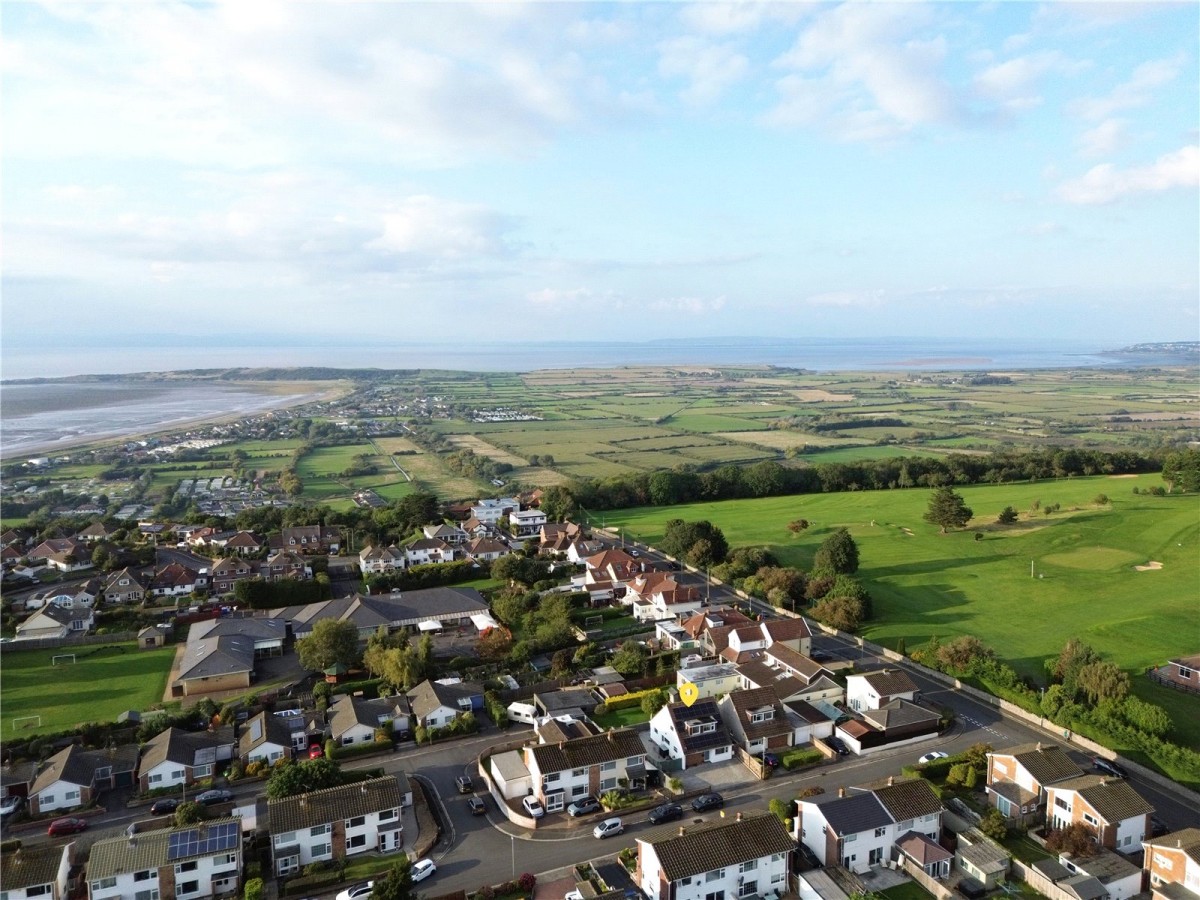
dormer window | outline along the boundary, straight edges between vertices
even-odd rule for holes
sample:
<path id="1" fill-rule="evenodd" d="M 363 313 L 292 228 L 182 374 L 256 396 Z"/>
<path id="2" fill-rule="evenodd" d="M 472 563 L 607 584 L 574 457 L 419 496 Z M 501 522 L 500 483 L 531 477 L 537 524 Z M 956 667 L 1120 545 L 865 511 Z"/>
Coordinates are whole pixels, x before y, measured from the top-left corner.
<path id="1" fill-rule="evenodd" d="M 756 723 L 761 723 L 774 720 L 774 708 L 766 708 L 764 709 L 753 712 L 750 717 L 751 722 Z"/>

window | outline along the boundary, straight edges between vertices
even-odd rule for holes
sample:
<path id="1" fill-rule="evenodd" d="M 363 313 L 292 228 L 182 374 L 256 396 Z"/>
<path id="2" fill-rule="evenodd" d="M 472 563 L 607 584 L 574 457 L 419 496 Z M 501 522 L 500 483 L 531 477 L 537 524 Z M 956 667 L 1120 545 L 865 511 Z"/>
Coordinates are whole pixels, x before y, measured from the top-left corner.
<path id="1" fill-rule="evenodd" d="M 378 815 L 378 821 L 383 822 L 395 820 L 399 814 L 399 810 L 396 808 L 389 809 L 380 811 Z"/>
<path id="2" fill-rule="evenodd" d="M 774 709 L 765 709 L 752 713 L 751 718 L 751 722 L 756 723 L 760 723 L 773 720 L 774 718 Z"/>
<path id="3" fill-rule="evenodd" d="M 1062 809 L 1066 810 L 1070 810 L 1070 804 L 1060 796 L 1055 796 L 1055 806 Z"/>
<path id="4" fill-rule="evenodd" d="M 717 891 L 710 892 L 705 895 L 705 900 L 725 900 L 725 894 L 724 890 L 715 890 Z"/>
<path id="5" fill-rule="evenodd" d="M 199 891 L 199 882 L 195 880 L 180 883 L 178 892 L 180 895 L 184 895 L 196 893 Z"/>
<path id="6" fill-rule="evenodd" d="M 46 806 L 54 803 L 55 799 L 54 795 L 50 794 L 42 794 L 41 797 L 41 805 Z"/>
<path id="7" fill-rule="evenodd" d="M 294 843 L 296 839 L 296 832 L 291 831 L 274 835 L 274 843 L 276 847 L 285 846 Z"/>
<path id="8" fill-rule="evenodd" d="M 777 872 L 771 875 L 771 884 L 774 885 L 783 884 L 786 879 L 786 872 Z"/>
<path id="9" fill-rule="evenodd" d="M 331 833 L 331 823 L 327 823 L 310 828 L 309 832 L 311 837 L 319 837 Z"/>
<path id="10" fill-rule="evenodd" d="M 145 870 L 134 873 L 134 881 L 136 882 L 149 880 L 157 878 L 157 870 Z"/>
<path id="11" fill-rule="evenodd" d="M 95 770 L 94 776 L 94 780 L 99 780 L 110 779 L 112 775 L 112 767 L 100 767 Z"/>
<path id="12" fill-rule="evenodd" d="M 849 834 L 844 837 L 844 842 L 849 843 L 857 840 L 857 834 Z"/>
<path id="13" fill-rule="evenodd" d="M 1191 669 L 1183 666 L 1179 666 L 1179 676 L 1184 679 L 1191 679 L 1194 673 L 1195 672 Z"/>
<path id="14" fill-rule="evenodd" d="M 601 793 L 617 788 L 617 778 L 609 778 L 600 780 L 600 789 Z"/>
<path id="15" fill-rule="evenodd" d="M 366 844 L 366 834 L 360 834 L 348 837 L 346 843 L 347 849 L 363 848 Z"/>
<path id="16" fill-rule="evenodd" d="M 152 773 L 147 777 L 148 784 L 157 784 L 162 782 L 163 778 L 162 773 Z"/>
<path id="17" fill-rule="evenodd" d="M 1085 812 L 1083 814 L 1083 818 L 1086 823 L 1093 826 L 1097 826 L 1099 823 L 1097 819 L 1093 816 Z"/>
<path id="18" fill-rule="evenodd" d="M 109 877 L 92 882 L 92 889 L 97 891 L 114 888 L 117 883 L 116 877 Z M 26 891 L 27 895 L 30 893 L 28 889 Z"/>
<path id="19" fill-rule="evenodd" d="M 157 888 L 148 890 L 136 892 L 134 896 L 135 900 L 159 900 L 159 892 Z"/>
<path id="20" fill-rule="evenodd" d="M 757 880 L 744 882 L 739 888 L 739 896 L 743 897 L 752 896 L 757 894 Z"/>
<path id="21" fill-rule="evenodd" d="M 195 871 L 197 870 L 197 861 L 194 860 L 175 864 L 175 870 L 176 874 Z"/>
<path id="22" fill-rule="evenodd" d="M 600 769 L 601 772 L 614 771 L 616 768 L 616 761 L 609 761 L 601 764 Z"/>
<path id="23" fill-rule="evenodd" d="M 577 769 L 573 769 L 571 773 L 573 778 L 585 777 L 587 774 L 587 768 L 579 768 Z"/>
<path id="24" fill-rule="evenodd" d="M 644 757 L 640 756 L 632 756 L 626 759 L 626 766 L 636 766 L 642 763 Z"/>
<path id="25" fill-rule="evenodd" d="M 64 796 L 64 800 L 69 801 L 79 800 L 81 795 L 79 788 L 73 790 L 69 790 Z"/>
<path id="26" fill-rule="evenodd" d="M 213 772 L 213 768 L 212 764 L 206 764 L 202 765 L 194 766 L 193 773 L 194 778 L 205 778 L 211 776 Z"/>
<path id="27" fill-rule="evenodd" d="M 314 844 L 311 849 L 311 854 L 314 859 L 327 857 L 332 855 L 332 844 L 327 842 L 328 843 Z"/>
<path id="28" fill-rule="evenodd" d="M 571 797 L 574 798 L 585 796 L 588 792 L 588 785 L 576 785 L 572 787 Z"/>
<path id="29" fill-rule="evenodd" d="M 874 837 L 883 837 L 886 833 L 887 829 L 885 825 L 884 827 L 877 827 L 874 831 Z"/>
<path id="30" fill-rule="evenodd" d="M 557 772 L 549 773 L 543 776 L 543 783 L 547 784 L 556 782 L 560 780 L 561 773 Z"/>
<path id="31" fill-rule="evenodd" d="M 346 828 L 357 828 L 365 826 L 365 816 L 359 816 L 346 820 Z"/>
<path id="32" fill-rule="evenodd" d="M 758 860 L 747 860 L 739 865 L 739 872 L 744 874 L 745 873 L 757 870 Z"/>
<path id="33" fill-rule="evenodd" d="M 705 878 L 706 882 L 711 882 L 724 878 L 725 871 L 722 867 L 705 873 Z"/>
<path id="34" fill-rule="evenodd" d="M 681 879 L 681 884 L 686 885 L 690 885 L 692 882 L 692 876 L 687 876 Z"/>

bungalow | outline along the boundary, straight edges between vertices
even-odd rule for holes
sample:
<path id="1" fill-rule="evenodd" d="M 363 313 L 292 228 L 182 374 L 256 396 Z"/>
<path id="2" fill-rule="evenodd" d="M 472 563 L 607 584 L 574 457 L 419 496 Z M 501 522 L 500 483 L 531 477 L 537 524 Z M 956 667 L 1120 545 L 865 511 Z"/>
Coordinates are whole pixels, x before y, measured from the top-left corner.
<path id="1" fill-rule="evenodd" d="M 927 739 L 937 734 L 940 727 L 940 717 L 938 713 L 898 698 L 880 708 L 863 710 L 860 719 L 852 720 L 837 726 L 836 733 L 855 754 L 862 755 Z"/>
<path id="2" fill-rule="evenodd" d="M 1047 786 L 1047 825 L 1055 830 L 1080 821 L 1095 832 L 1097 841 L 1103 847 L 1125 853 L 1135 852 L 1149 833 L 1149 819 L 1155 808 L 1138 794 L 1129 783 L 1121 779 L 1092 775 L 1085 775 Z"/>
<path id="3" fill-rule="evenodd" d="M 455 684 L 446 684 L 436 681 L 425 680 L 408 691 L 406 697 L 410 706 L 414 726 L 433 727 L 444 727 L 461 715 L 481 709 L 483 704 L 482 689 L 478 686 L 465 683 Z"/>
<path id="4" fill-rule="evenodd" d="M 779 750 L 795 745 L 799 722 L 793 722 L 775 692 L 770 687 L 748 690 L 738 690 L 721 698 L 717 704 L 722 718 L 734 740 L 747 754 L 756 755 L 772 750 Z"/>
<path id="5" fill-rule="evenodd" d="M 375 596 L 356 595 L 276 610 L 275 615 L 290 626 L 295 637 L 299 638 L 309 634 L 316 622 L 328 618 L 355 623 L 363 642 L 383 626 L 390 632 L 404 630 L 413 633 L 448 626 L 457 627 L 472 624 L 481 631 L 496 624 L 484 618 L 489 612 L 488 602 L 475 589 L 440 587 Z"/>
<path id="6" fill-rule="evenodd" d="M 690 706 L 682 702 L 667 703 L 650 720 L 650 738 L 659 748 L 664 758 L 677 761 L 682 770 L 708 762 L 728 761 L 733 755 L 733 741 L 721 718 L 716 701 L 710 697 L 694 701 Z"/>
<path id="7" fill-rule="evenodd" d="M 771 686 L 785 703 L 792 700 L 800 700 L 808 702 L 840 702 L 843 698 L 843 689 L 833 678 L 833 673 L 809 658 L 781 644 L 774 644 L 757 659 L 739 665 L 738 670 L 742 686 L 747 688 Z"/>
<path id="8" fill-rule="evenodd" d="M 196 591 L 201 583 L 199 572 L 176 562 L 166 566 L 152 575 L 148 584 L 148 591 L 155 596 L 173 596 L 186 595 Z"/>
<path id="9" fill-rule="evenodd" d="M 410 731 L 411 721 L 411 706 L 408 698 L 402 695 L 372 700 L 343 695 L 329 708 L 330 737 L 340 745 L 348 745 L 374 742 L 377 729 L 384 729 L 391 735 L 396 732 Z"/>
<path id="10" fill-rule="evenodd" d="M 544 804 L 547 812 L 559 812 L 570 802 L 588 795 L 597 796 L 626 784 L 635 787 L 644 782 L 647 774 L 645 748 L 636 731 L 628 728 L 554 744 L 538 744 L 524 748 L 524 762 L 530 773 L 534 796 Z"/>
<path id="11" fill-rule="evenodd" d="M 919 688 L 904 671 L 896 669 L 883 669 L 877 671 L 848 676 L 846 687 L 847 704 L 853 709 L 859 711 L 877 709 L 896 699 L 913 701 Z"/>
<path id="12" fill-rule="evenodd" d="M 341 543 L 341 535 L 338 529 L 319 525 L 308 525 L 288 528 L 283 528 L 281 534 L 272 536 L 269 541 L 269 546 L 273 549 L 296 551 L 307 555 L 318 554 L 337 554 Z"/>
<path id="13" fill-rule="evenodd" d="M 147 900 L 156 897 L 201 898 L 233 895 L 239 893 L 242 862 L 241 820 L 229 817 L 186 826 L 140 832 L 133 837 L 117 837 L 98 841 L 92 846 L 86 872 L 89 900 L 124 900 L 129 897 Z"/>
<path id="14" fill-rule="evenodd" d="M 468 558 L 475 560 L 488 561 L 493 561 L 512 552 L 509 546 L 497 540 L 486 537 L 475 537 L 468 542 L 465 549 Z"/>
<path id="15" fill-rule="evenodd" d="M 376 851 L 386 853 L 400 851 L 404 845 L 401 809 L 412 802 L 406 776 L 384 776 L 357 783 L 315 791 L 282 799 L 268 800 L 273 868 L 277 876 L 292 875 L 311 863 L 342 860 L 361 853 Z"/>
<path id="16" fill-rule="evenodd" d="M 1170 660 L 1167 665 L 1156 668 L 1152 672 L 1154 679 L 1169 686 L 1191 692 L 1200 693 L 1200 654 Z"/>
<path id="17" fill-rule="evenodd" d="M 1039 743 L 1027 744 L 988 753 L 986 789 L 990 805 L 995 806 L 1002 814 L 1023 824 L 1029 824 L 1046 802 L 1046 786 L 1081 776 L 1085 772 L 1056 744 Z"/>
<path id="18" fill-rule="evenodd" d="M 0 853 L 0 882 L 5 900 L 67 900 L 69 887 L 69 874 L 72 854 L 75 847 L 73 842 L 60 846 L 19 846 L 14 850 Z"/>
<path id="19" fill-rule="evenodd" d="M 144 746 L 138 769 L 139 789 L 144 792 L 155 789 L 191 785 L 201 779 L 211 777 L 215 772 L 217 764 L 231 759 L 234 740 L 232 726 L 209 732 L 188 732 L 172 727 L 156 736 Z"/>
<path id="20" fill-rule="evenodd" d="M 45 638 L 64 638 L 74 634 L 83 634 L 90 630 L 94 623 L 94 612 L 89 606 L 76 609 L 51 603 L 32 615 L 16 628 L 15 641 Z"/>
<path id="21" fill-rule="evenodd" d="M 62 571 L 72 571 L 91 567 L 92 548 L 82 541 L 71 538 L 54 538 L 43 541 L 25 554 L 31 562 L 43 562 Z"/>
<path id="22" fill-rule="evenodd" d="M 360 568 L 364 574 L 374 574 L 392 572 L 405 569 L 407 565 L 407 557 L 405 551 L 394 545 L 386 547 L 366 546 L 359 554 Z"/>
<path id="23" fill-rule="evenodd" d="M 125 745 L 103 750 L 83 750 L 78 745 L 72 744 L 47 760 L 29 788 L 29 811 L 36 816 L 59 810 L 74 809 L 89 804 L 99 791 L 132 784 L 138 758 L 137 745 Z"/>
<path id="24" fill-rule="evenodd" d="M 110 528 L 101 522 L 96 522 L 91 524 L 77 533 L 76 538 L 81 541 L 89 543 L 112 540 L 119 529 L 115 528 Z"/>
<path id="25" fill-rule="evenodd" d="M 224 549 L 240 556 L 250 556 L 258 554 L 264 546 L 264 541 L 249 531 L 238 531 L 227 539 L 224 544 Z"/>
<path id="26" fill-rule="evenodd" d="M 709 665 L 697 666 L 676 670 L 677 688 L 689 683 L 696 685 L 698 698 L 713 698 L 728 694 L 742 687 L 737 667 L 727 662 Z"/>
<path id="27" fill-rule="evenodd" d="M 887 783 L 839 790 L 837 795 L 828 794 L 796 801 L 797 814 L 793 821 L 793 837 L 807 847 L 822 866 L 842 866 L 854 873 L 861 874 L 895 857 L 895 844 L 911 834 L 922 835 L 936 842 L 940 834 L 943 809 L 941 802 L 929 783 L 921 779 L 887 778 Z"/>
<path id="28" fill-rule="evenodd" d="M 705 824 L 661 828 L 637 839 L 637 862 L 633 881 L 650 900 L 712 900 L 719 898 L 778 896 L 786 891 L 791 856 L 796 846 L 778 817 L 772 815 L 744 816 L 740 812 L 732 819 L 718 819 Z"/>
<path id="29" fill-rule="evenodd" d="M 509 513 L 510 529 L 515 536 L 523 538 L 536 536 L 547 521 L 547 515 L 539 509 L 530 509 L 528 510 L 516 510 Z"/>
<path id="30" fill-rule="evenodd" d="M 1187 828 L 1155 838 L 1143 841 L 1144 854 L 1143 866 L 1154 900 L 1192 900 L 1200 895 L 1200 828 Z"/>
<path id="31" fill-rule="evenodd" d="M 107 603 L 124 604 L 139 604 L 143 602 L 146 596 L 151 580 L 144 575 L 129 568 L 125 568 L 110 575 L 104 587 L 104 598 Z"/>
<path id="32" fill-rule="evenodd" d="M 281 760 L 291 760 L 297 751 L 307 746 L 306 717 L 301 714 L 285 715 L 263 711 L 244 723 L 238 743 L 238 755 L 243 764 L 258 762 L 273 765 Z"/>
<path id="33" fill-rule="evenodd" d="M 1099 897 L 1109 900 L 1127 900 L 1142 891 L 1142 872 L 1140 868 L 1119 855 L 1107 850 L 1102 850 L 1097 854 L 1086 857 L 1063 853 L 1056 859 L 1043 860 L 1033 863 L 1033 868 L 1057 887 L 1077 900 L 1089 900 Z"/>

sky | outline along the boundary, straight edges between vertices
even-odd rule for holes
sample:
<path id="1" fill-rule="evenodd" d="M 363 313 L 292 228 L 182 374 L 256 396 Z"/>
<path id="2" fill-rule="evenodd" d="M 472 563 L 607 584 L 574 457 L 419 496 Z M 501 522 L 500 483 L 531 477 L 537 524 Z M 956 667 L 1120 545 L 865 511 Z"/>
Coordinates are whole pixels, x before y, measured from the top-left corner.
<path id="1" fill-rule="evenodd" d="M 0 338 L 4 349 L 114 347 L 159 341 L 469 341 L 642 340 L 756 336 L 878 339 L 899 336 L 1079 339 L 1111 343 L 1200 338 L 1200 86 L 1197 3 L 380 3 L 6 3 L 0 10 L 3 270 Z"/>

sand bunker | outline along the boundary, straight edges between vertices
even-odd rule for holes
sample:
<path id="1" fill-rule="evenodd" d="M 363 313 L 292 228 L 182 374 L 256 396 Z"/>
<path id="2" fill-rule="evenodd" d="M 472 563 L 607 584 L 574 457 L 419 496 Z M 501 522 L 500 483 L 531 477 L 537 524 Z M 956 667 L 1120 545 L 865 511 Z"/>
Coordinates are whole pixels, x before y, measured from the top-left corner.
<path id="1" fill-rule="evenodd" d="M 1144 571 L 1159 570 L 1163 568 L 1163 564 L 1158 561 L 1151 561 L 1146 564 L 1134 566 L 1136 571 Z"/>
<path id="2" fill-rule="evenodd" d="M 1107 477 L 1114 479 L 1130 479 L 1140 477 L 1136 474 L 1121 474 L 1117 475 L 1111 475 Z"/>

